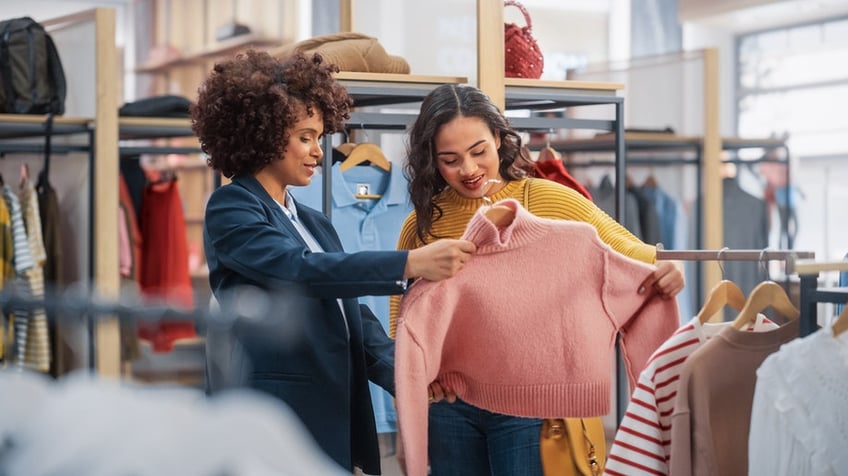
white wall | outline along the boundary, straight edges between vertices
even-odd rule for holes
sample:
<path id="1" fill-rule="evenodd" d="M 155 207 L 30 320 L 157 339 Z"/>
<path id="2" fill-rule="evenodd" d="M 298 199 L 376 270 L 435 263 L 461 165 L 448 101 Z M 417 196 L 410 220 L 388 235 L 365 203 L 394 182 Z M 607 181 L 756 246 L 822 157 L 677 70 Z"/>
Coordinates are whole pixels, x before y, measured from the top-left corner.
<path id="1" fill-rule="evenodd" d="M 734 32 L 719 28 L 688 23 L 683 25 L 683 44 L 684 50 L 695 50 L 709 48 L 719 48 L 719 95 L 720 99 L 719 108 L 720 133 L 725 136 L 736 136 L 735 117 L 735 86 L 736 82 Z"/>

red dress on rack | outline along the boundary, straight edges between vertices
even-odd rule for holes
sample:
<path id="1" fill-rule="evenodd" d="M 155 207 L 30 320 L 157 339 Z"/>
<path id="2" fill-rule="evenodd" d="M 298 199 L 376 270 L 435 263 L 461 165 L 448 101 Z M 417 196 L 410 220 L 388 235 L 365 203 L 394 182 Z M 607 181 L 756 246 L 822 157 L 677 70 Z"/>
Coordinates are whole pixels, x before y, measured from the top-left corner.
<path id="1" fill-rule="evenodd" d="M 142 254 L 140 280 L 142 293 L 148 302 L 159 303 L 188 310 L 194 309 L 193 291 L 189 271 L 188 250 L 185 221 L 182 204 L 176 179 L 165 182 L 148 185 L 144 190 L 141 221 L 142 239 Z M 182 320 L 160 320 L 156 322 L 139 323 L 139 337 L 151 342 L 155 351 L 171 351 L 174 340 L 196 336 L 194 322 Z"/>

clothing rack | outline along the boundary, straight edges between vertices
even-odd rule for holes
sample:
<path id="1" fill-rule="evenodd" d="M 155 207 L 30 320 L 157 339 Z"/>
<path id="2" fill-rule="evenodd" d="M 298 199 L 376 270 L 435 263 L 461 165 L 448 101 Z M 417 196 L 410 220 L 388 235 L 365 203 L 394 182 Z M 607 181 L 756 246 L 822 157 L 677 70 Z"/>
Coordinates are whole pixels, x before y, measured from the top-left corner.
<path id="1" fill-rule="evenodd" d="M 785 275 L 797 274 L 801 275 L 801 336 L 807 335 L 813 332 L 816 326 L 816 320 L 815 303 L 817 298 L 831 297 L 832 295 L 824 291 L 820 295 L 814 293 L 818 271 L 811 271 L 817 269 L 810 264 L 804 264 L 815 258 L 815 253 L 811 251 L 781 250 L 657 250 L 657 260 L 693 260 L 704 261 L 708 260 L 721 261 L 784 261 L 786 265 Z M 801 272 L 810 273 L 815 272 L 815 276 L 804 276 Z M 848 294 L 844 294 L 845 300 L 840 302 L 848 302 Z M 848 262 L 845 262 L 845 269 L 848 270 Z M 808 310 L 812 306 L 812 313 Z"/>
<path id="2" fill-rule="evenodd" d="M 807 336 L 816 330 L 818 318 L 817 303 L 822 302 L 842 304 L 848 303 L 848 288 L 841 287 L 827 288 L 818 288 L 818 281 L 819 273 L 823 271 L 848 271 L 848 261 L 817 262 L 813 260 L 800 260 L 793 263 L 793 271 L 800 276 L 800 286 L 801 336 Z"/>

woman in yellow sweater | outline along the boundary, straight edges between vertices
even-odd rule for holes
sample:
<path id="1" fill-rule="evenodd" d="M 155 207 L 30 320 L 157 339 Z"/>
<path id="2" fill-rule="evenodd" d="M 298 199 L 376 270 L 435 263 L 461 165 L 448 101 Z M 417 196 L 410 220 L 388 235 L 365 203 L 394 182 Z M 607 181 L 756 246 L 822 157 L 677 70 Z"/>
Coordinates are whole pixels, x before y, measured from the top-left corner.
<path id="1" fill-rule="evenodd" d="M 578 192 L 551 181 L 526 177 L 525 171 L 533 167 L 521 145 L 521 139 L 490 99 L 480 89 L 465 85 L 445 85 L 437 88 L 424 99 L 419 116 L 410 130 L 406 170 L 414 210 L 405 221 L 399 239 L 398 249 L 414 249 L 442 238 L 459 238 L 476 210 L 485 203 L 484 195 L 494 202 L 507 198 L 515 198 L 533 214 L 545 218 L 583 221 L 595 226 L 601 239 L 617 251 L 648 264 L 656 261 L 656 248 L 642 242 Z M 469 405 L 459 400 L 439 401 L 451 391 L 434 385 L 436 403 L 431 405 L 429 419 L 429 454 L 432 476 L 457 475 L 542 475 L 539 445 L 542 420 L 498 415 Z M 682 272 L 672 262 L 657 262 L 657 269 L 640 287 L 639 292 L 655 292 L 667 300 L 672 298 L 685 286 Z M 390 333 L 395 335 L 399 297 L 394 296 L 391 305 Z"/>

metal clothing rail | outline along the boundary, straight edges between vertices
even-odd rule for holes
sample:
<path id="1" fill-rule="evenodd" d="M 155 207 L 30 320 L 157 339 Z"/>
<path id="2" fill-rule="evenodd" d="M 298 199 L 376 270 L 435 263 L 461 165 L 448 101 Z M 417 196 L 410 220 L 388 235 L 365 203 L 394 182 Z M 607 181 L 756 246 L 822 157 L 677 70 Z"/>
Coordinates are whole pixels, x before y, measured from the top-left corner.
<path id="1" fill-rule="evenodd" d="M 800 279 L 801 336 L 807 336 L 816 330 L 818 318 L 817 303 L 824 302 L 842 304 L 848 303 L 848 288 L 818 288 L 818 281 L 819 273 L 825 271 L 848 271 L 848 261 L 817 262 L 812 260 L 800 260 L 794 263 L 794 272 L 798 274 Z"/>
<path id="2" fill-rule="evenodd" d="M 784 250 L 771 250 L 767 249 L 761 250 L 754 249 L 748 250 L 733 250 L 729 249 L 713 250 L 663 250 L 660 243 L 657 250 L 657 260 L 718 261 L 785 261 L 789 264 L 800 259 L 811 259 L 815 257 L 815 253 L 810 251 Z"/>
<path id="3" fill-rule="evenodd" d="M 806 336 L 813 332 L 817 326 L 816 302 L 848 302 L 848 290 L 833 295 L 833 290 L 816 290 L 817 280 L 819 270 L 836 268 L 821 268 L 822 263 L 816 263 L 810 260 L 815 259 L 815 253 L 810 251 L 783 250 L 665 250 L 657 249 L 657 260 L 685 260 L 746 261 L 784 261 L 786 265 L 785 271 L 786 275 L 796 274 L 800 276 L 801 309 L 800 336 Z M 848 270 L 848 261 L 838 263 Z M 837 301 L 831 299 L 842 299 Z"/>

